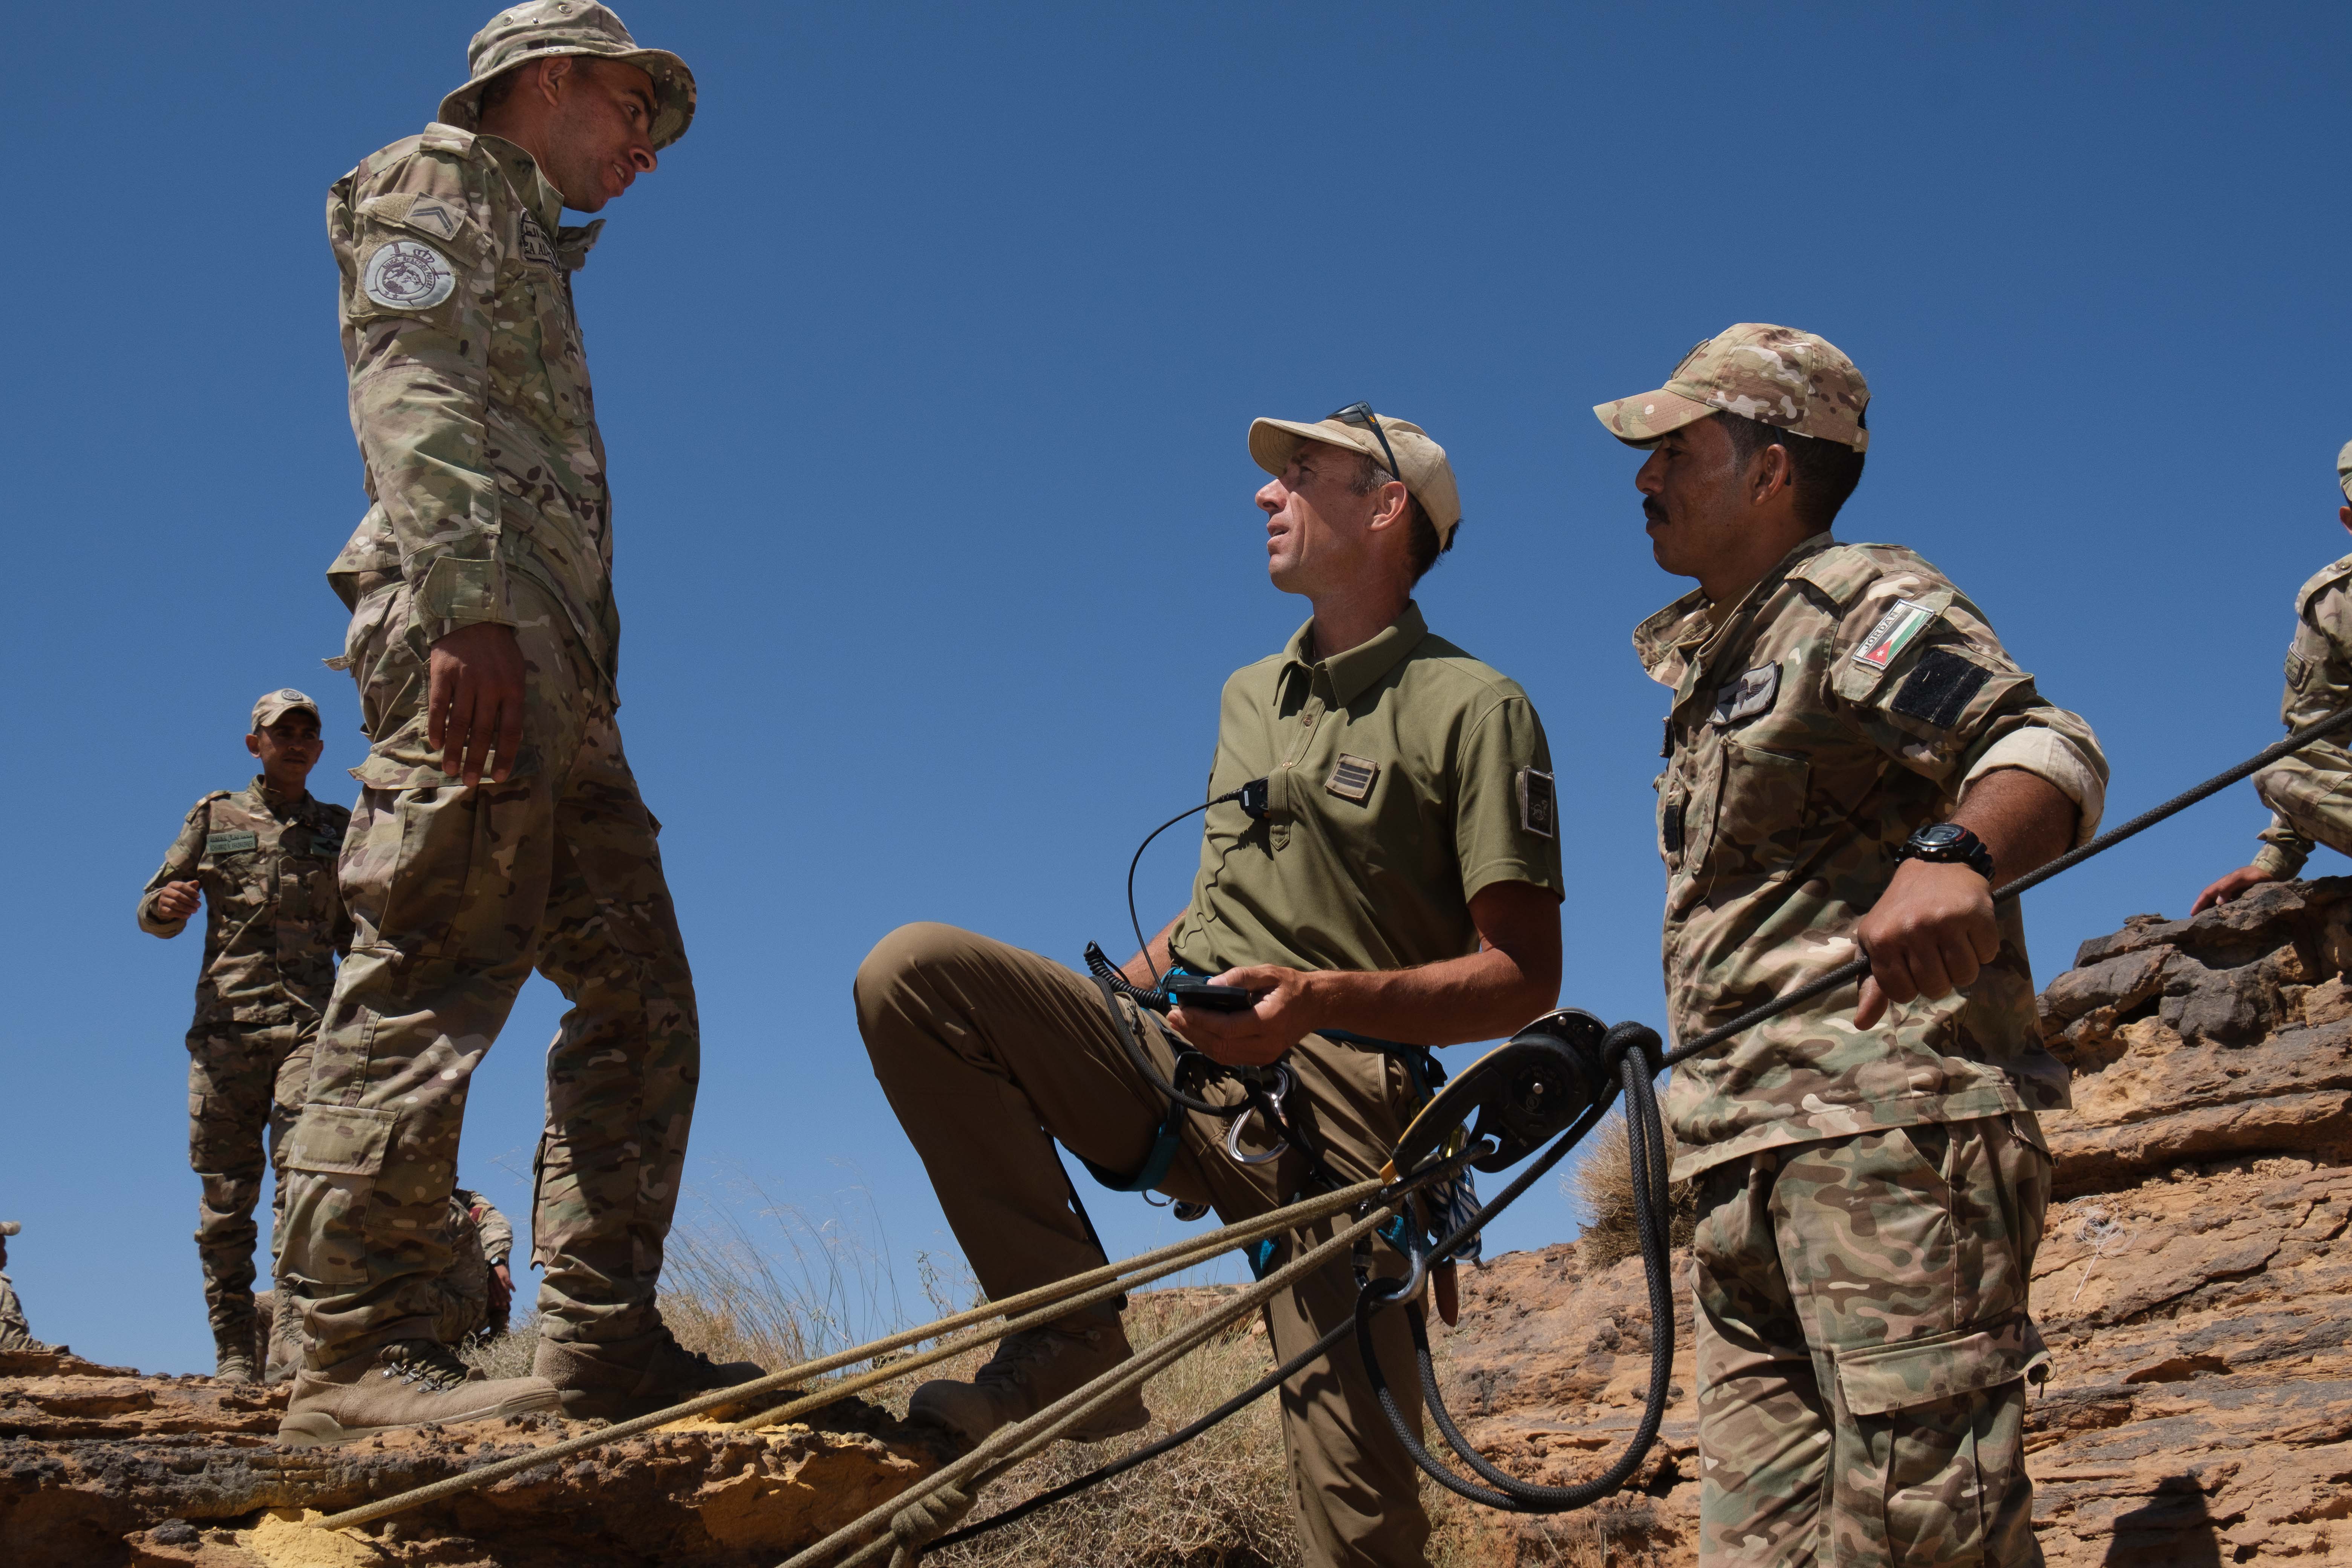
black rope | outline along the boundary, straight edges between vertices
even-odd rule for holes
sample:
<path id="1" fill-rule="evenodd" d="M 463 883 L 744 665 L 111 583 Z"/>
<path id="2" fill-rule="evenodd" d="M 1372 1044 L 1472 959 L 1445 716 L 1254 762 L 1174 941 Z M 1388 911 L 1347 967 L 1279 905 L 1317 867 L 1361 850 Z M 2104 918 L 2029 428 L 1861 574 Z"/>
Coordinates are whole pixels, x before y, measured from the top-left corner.
<path id="1" fill-rule="evenodd" d="M 2103 852 L 2320 739 L 2352 725 L 2352 708 L 2347 706 L 2292 734 L 2249 759 L 2000 887 L 1991 895 L 1996 902 L 2011 899 Z M 1665 1054 L 1659 1065 L 1667 1068 L 1709 1050 L 1737 1035 L 1867 975 L 1871 963 L 1865 954 L 1800 988 L 1740 1015 Z"/>

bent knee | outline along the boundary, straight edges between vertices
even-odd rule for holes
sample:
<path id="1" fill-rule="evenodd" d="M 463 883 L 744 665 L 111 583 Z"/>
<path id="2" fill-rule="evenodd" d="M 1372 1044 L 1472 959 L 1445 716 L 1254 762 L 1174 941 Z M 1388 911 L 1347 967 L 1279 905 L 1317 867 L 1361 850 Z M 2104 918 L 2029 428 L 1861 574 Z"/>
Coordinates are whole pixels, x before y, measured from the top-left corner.
<path id="1" fill-rule="evenodd" d="M 986 939 L 962 929 L 939 922 L 922 921 L 901 926 L 878 942 L 859 965 L 853 989 L 861 1026 L 870 1025 L 894 1007 L 901 1005 L 910 984 L 926 973 L 935 973 L 969 957 Z"/>

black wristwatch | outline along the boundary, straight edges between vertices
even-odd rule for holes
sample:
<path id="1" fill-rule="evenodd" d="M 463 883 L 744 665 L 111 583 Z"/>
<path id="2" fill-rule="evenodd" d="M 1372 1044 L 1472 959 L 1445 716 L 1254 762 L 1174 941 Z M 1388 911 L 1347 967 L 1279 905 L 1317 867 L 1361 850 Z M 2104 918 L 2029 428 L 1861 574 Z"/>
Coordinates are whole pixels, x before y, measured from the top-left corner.
<path id="1" fill-rule="evenodd" d="M 1951 822 L 1929 825 L 1914 831 L 1897 852 L 1896 858 L 1964 864 L 1978 871 L 1990 883 L 1996 879 L 1993 858 L 1988 847 L 1970 830 Z"/>

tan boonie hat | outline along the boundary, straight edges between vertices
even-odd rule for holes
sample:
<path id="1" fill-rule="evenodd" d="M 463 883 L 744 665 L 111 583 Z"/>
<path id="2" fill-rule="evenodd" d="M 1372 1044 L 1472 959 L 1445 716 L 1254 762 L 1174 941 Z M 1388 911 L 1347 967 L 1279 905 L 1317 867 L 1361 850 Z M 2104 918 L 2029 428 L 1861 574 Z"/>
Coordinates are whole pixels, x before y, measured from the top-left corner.
<path id="1" fill-rule="evenodd" d="M 1772 324 L 1738 323 L 1693 347 L 1660 390 L 1595 405 L 1594 414 L 1610 432 L 1629 444 L 1646 445 L 1674 430 L 1722 411 L 1807 436 L 1833 441 L 1866 452 L 1869 438 L 1864 417 L 1870 394 L 1863 374 L 1843 352 L 1815 334 Z"/>
<path id="2" fill-rule="evenodd" d="M 1363 453 L 1404 483 L 1410 495 L 1419 502 L 1439 535 L 1441 548 L 1447 544 L 1462 516 L 1455 482 L 1445 452 L 1413 423 L 1373 413 L 1367 405 L 1358 403 L 1312 424 L 1265 417 L 1254 420 L 1247 434 L 1250 455 L 1260 468 L 1278 477 L 1304 441 L 1317 441 Z"/>
<path id="3" fill-rule="evenodd" d="M 667 51 L 640 48 L 614 10 L 590 0 L 531 0 L 498 13 L 471 40 L 467 54 L 470 80 L 443 100 L 436 118 L 442 122 L 466 130 L 477 130 L 481 89 L 491 79 L 516 66 L 538 58 L 560 56 L 592 56 L 620 60 L 646 70 L 655 82 L 658 103 L 651 132 L 652 146 L 658 152 L 684 135 L 697 109 L 694 76 L 681 59 Z"/>
<path id="4" fill-rule="evenodd" d="M 252 711 L 252 731 L 257 733 L 290 711 L 308 710 L 316 720 L 320 717 L 317 704 L 304 693 L 290 688 L 268 692 L 257 701 Z"/>

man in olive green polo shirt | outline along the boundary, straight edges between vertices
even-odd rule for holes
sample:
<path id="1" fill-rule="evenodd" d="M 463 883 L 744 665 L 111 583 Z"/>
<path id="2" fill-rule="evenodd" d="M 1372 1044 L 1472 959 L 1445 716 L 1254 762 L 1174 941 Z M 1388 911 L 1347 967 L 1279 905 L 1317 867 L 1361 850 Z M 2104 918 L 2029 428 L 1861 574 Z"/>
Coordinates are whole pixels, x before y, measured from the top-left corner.
<path id="1" fill-rule="evenodd" d="M 1504 1036 L 1554 1005 L 1559 983 L 1559 864 L 1550 760 L 1539 720 L 1518 686 L 1427 630 L 1411 590 L 1452 541 L 1461 512 L 1444 452 L 1414 426 L 1358 405 L 1318 423 L 1256 420 L 1249 451 L 1275 479 L 1259 491 L 1274 585 L 1310 599 L 1315 614 L 1282 652 L 1234 673 L 1223 691 L 1210 795 L 1267 781 L 1263 818 L 1231 802 L 1210 807 L 1192 903 L 1125 967 L 1147 989 L 1173 963 L 1257 994 L 1251 1010 L 1225 1015 L 1178 1007 L 1167 1020 L 1191 1045 L 1229 1066 L 1287 1061 L 1327 1164 L 1345 1182 L 1375 1176 L 1422 1098 L 1398 1058 L 1327 1037 L 1325 1030 L 1435 1047 Z M 1144 1172 L 1169 1108 L 1129 1064 L 1097 986 L 1049 959 L 944 925 L 914 924 L 886 937 L 860 968 L 856 991 L 861 1027 L 877 1077 L 929 1171 L 950 1224 L 984 1289 L 999 1300 L 1106 1261 L 1071 1199 L 1053 1139 L 1103 1170 Z M 1282 1406 L 1301 1548 L 1313 1564 L 1419 1564 L 1428 1532 L 1412 1466 L 1389 1430 L 1354 1349 L 1343 1346 L 1284 1385 Z M 1131 1353 L 1113 1306 L 1008 1339 L 974 1382 L 923 1384 L 910 1411 L 971 1441 L 1043 1407 Z M 1291 1201 L 1307 1180 L 1300 1150 L 1247 1167 L 1226 1154 L 1222 1120 L 1190 1113 L 1157 1190 L 1238 1221 Z M 1267 1308 L 1275 1355 L 1286 1360 L 1351 1313 L 1357 1288 L 1344 1260 L 1313 1276 Z M 1392 1389 L 1419 1423 L 1401 1313 L 1380 1320 Z M 1139 1430 L 1150 1419 L 1139 1396 L 1105 1411 L 1083 1437 Z M 1128 1012 L 1163 1076 L 1175 1058 L 1148 1015 Z M 1285 1237 L 1268 1268 L 1341 1227 L 1336 1219 Z"/>

